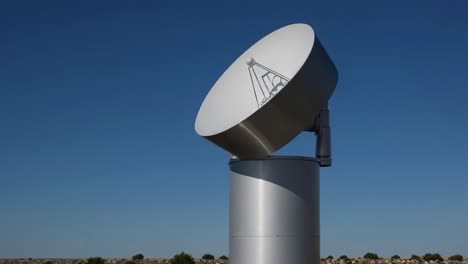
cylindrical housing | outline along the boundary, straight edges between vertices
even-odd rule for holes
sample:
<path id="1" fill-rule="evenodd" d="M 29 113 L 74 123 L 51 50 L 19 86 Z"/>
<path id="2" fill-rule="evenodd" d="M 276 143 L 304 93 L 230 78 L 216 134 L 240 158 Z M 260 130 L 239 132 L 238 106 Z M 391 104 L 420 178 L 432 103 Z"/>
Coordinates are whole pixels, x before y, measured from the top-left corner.
<path id="1" fill-rule="evenodd" d="M 320 264 L 319 188 L 319 164 L 315 159 L 303 157 L 270 157 L 265 159 L 255 160 L 231 160 L 230 167 L 230 238 L 229 242 L 230 264 Z"/>

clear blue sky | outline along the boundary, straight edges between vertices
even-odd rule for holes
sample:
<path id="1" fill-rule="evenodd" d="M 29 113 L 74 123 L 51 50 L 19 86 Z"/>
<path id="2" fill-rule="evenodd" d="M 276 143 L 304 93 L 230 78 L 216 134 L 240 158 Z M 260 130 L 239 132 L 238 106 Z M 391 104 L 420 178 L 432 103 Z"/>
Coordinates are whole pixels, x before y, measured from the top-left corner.
<path id="1" fill-rule="evenodd" d="M 438 252 L 443 255 L 468 254 L 468 6 L 466 1 L 425 1 L 341 1 L 233 2 L 171 1 L 3 1 L 0 8 L 0 257 L 127 257 L 139 251 L 150 257 L 169 257 L 183 250 L 198 256 L 207 252 L 217 255 L 228 253 L 228 157 L 225 152 L 197 135 L 193 127 L 198 108 L 211 86 L 232 61 L 259 38 L 284 25 L 299 22 L 312 24 L 340 72 L 339 84 L 331 101 L 334 166 L 321 171 L 321 218 L 322 254 L 360 256 L 371 250 L 383 255 Z M 313 155 L 315 138 L 310 134 L 303 134 L 278 153 L 296 155 Z"/>

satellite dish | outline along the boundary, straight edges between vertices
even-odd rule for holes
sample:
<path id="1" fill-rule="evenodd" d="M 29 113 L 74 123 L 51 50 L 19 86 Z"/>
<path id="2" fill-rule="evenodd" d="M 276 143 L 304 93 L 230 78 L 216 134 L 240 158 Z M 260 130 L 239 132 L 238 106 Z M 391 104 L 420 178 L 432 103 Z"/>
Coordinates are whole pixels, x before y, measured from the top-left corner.
<path id="1" fill-rule="evenodd" d="M 195 129 L 197 133 L 241 159 L 259 159 L 269 156 L 285 145 L 303 131 L 314 131 L 318 134 L 317 155 L 328 159 L 330 146 L 327 103 L 337 84 L 338 76 L 335 66 L 325 51 L 312 28 L 305 24 L 292 24 L 279 29 L 266 36 L 243 53 L 223 74 L 213 86 L 203 102 L 196 118 Z"/>

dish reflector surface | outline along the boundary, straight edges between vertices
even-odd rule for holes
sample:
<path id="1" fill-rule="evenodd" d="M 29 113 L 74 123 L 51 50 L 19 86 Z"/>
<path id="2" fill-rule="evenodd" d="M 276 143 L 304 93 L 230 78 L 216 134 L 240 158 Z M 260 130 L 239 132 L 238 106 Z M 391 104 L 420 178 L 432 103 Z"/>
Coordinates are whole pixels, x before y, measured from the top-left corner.
<path id="1" fill-rule="evenodd" d="M 259 64 L 290 79 L 298 72 L 308 57 L 314 42 L 314 30 L 306 24 L 293 24 L 277 30 L 263 38 L 241 55 L 224 73 L 213 86 L 203 102 L 198 114 L 195 125 L 196 132 L 202 136 L 211 136 L 222 132 L 236 125 L 251 115 L 263 106 L 261 103 L 266 96 L 270 101 L 274 94 L 268 98 L 268 92 L 264 87 L 270 88 L 268 76 L 261 78 L 267 71 L 259 67 L 252 67 L 258 78 L 258 82 L 254 73 L 249 74 L 249 66 L 247 62 L 252 59 Z M 284 87 L 278 86 L 277 93 Z M 269 76 L 277 76 L 273 73 Z"/>

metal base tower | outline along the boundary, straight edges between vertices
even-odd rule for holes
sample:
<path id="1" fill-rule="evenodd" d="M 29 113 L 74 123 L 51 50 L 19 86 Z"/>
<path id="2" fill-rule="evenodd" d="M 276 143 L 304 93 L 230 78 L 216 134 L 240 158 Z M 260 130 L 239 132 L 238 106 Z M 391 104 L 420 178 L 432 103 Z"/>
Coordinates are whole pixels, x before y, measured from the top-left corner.
<path id="1" fill-rule="evenodd" d="M 320 229 L 319 196 L 319 161 L 315 158 L 287 156 L 274 156 L 263 159 L 253 160 L 247 160 L 231 159 L 230 164 L 230 221 L 229 225 L 230 233 L 229 247 L 230 255 L 230 264 L 320 264 Z"/>

